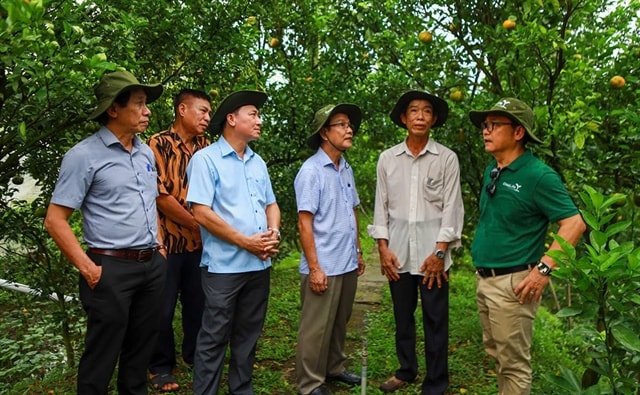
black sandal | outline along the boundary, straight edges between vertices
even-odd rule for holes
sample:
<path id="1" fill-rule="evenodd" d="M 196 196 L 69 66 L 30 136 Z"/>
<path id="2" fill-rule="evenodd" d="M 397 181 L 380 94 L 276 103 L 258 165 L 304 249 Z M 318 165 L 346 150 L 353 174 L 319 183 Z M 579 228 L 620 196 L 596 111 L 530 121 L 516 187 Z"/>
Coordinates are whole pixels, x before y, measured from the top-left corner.
<path id="1" fill-rule="evenodd" d="M 165 393 L 179 391 L 179 386 L 176 379 L 173 375 L 169 373 L 163 374 L 157 374 L 149 378 L 150 384 L 153 390 Z M 164 387 L 168 384 L 173 384 L 178 385 L 178 388 L 174 389 L 165 390 Z"/>

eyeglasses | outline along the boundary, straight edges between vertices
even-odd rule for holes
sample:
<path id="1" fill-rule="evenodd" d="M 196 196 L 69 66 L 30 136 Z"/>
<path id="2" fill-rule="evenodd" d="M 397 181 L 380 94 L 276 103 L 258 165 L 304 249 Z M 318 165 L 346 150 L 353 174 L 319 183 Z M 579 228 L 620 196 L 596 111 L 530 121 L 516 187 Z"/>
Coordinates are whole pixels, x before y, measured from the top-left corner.
<path id="1" fill-rule="evenodd" d="M 353 131 L 355 129 L 355 125 L 351 123 L 339 122 L 337 123 L 329 124 L 328 126 L 330 127 L 337 126 L 345 130 L 350 127 Z"/>
<path id="2" fill-rule="evenodd" d="M 495 195 L 497 187 L 496 183 L 497 183 L 499 177 L 502 169 L 498 167 L 497 167 L 495 168 L 494 168 L 490 171 L 491 183 L 487 185 L 486 189 L 486 193 L 491 197 Z"/>
<path id="3" fill-rule="evenodd" d="M 509 125 L 514 126 L 518 124 L 511 122 L 481 122 L 480 125 L 481 130 L 487 129 L 489 132 L 493 132 L 493 131 L 496 126 Z"/>

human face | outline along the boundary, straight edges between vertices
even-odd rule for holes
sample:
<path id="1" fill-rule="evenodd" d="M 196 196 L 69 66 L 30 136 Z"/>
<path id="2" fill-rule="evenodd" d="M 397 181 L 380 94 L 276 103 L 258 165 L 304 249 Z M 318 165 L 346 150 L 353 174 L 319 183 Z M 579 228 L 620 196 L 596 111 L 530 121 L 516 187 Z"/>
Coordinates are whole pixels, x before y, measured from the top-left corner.
<path id="1" fill-rule="evenodd" d="M 488 126 L 482 129 L 483 139 L 486 151 L 493 154 L 511 151 L 518 145 L 518 141 L 523 136 L 517 137 L 522 134 L 518 129 L 523 129 L 506 116 L 489 114 L 485 119 L 484 124 Z M 490 132 L 489 127 L 492 126 L 493 128 Z"/>
<path id="2" fill-rule="evenodd" d="M 352 147 L 352 141 L 354 133 L 352 125 L 348 116 L 342 113 L 339 113 L 332 116 L 324 129 L 323 140 L 327 141 L 332 147 L 341 152 L 343 152 Z"/>
<path id="3" fill-rule="evenodd" d="M 108 110 L 111 121 L 117 124 L 117 128 L 124 131 L 126 133 L 135 134 L 144 132 L 148 126 L 151 113 L 146 104 L 147 95 L 142 88 L 131 90 L 130 98 L 126 105 L 122 107 L 115 102 Z"/>
<path id="4" fill-rule="evenodd" d="M 234 127 L 240 138 L 248 142 L 260 139 L 262 119 L 256 106 L 252 105 L 246 105 L 241 107 L 240 107 L 234 112 L 227 115 L 227 122 Z"/>
<path id="5" fill-rule="evenodd" d="M 422 99 L 417 99 L 410 101 L 405 111 L 405 112 L 400 115 L 400 119 L 407 127 L 409 135 L 419 137 L 428 137 L 431 128 L 437 120 L 437 116 L 434 111 L 433 105 L 428 100 Z"/>
<path id="6" fill-rule="evenodd" d="M 179 113 L 185 126 L 186 131 L 194 135 L 202 135 L 207 130 L 211 117 L 212 110 L 209 101 L 201 98 L 189 96 L 180 104 Z"/>

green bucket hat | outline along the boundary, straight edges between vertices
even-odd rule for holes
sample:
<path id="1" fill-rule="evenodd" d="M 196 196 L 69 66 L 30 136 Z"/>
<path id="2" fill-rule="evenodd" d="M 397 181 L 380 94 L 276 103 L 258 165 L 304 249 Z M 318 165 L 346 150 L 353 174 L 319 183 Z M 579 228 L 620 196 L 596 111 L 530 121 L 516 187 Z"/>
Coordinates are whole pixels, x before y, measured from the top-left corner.
<path id="1" fill-rule="evenodd" d="M 480 128 L 480 124 L 485 121 L 488 114 L 497 114 L 505 116 L 522 126 L 523 126 L 529 138 L 532 142 L 541 144 L 543 142 L 533 134 L 535 119 L 534 113 L 530 107 L 518 99 L 514 98 L 501 98 L 490 110 L 478 111 L 470 111 L 469 116 L 473 124 Z"/>
<path id="2" fill-rule="evenodd" d="M 335 105 L 331 104 L 327 105 L 316 111 L 314 118 L 311 124 L 312 135 L 307 138 L 306 142 L 309 147 L 315 150 L 319 148 L 321 141 L 320 131 L 325 124 L 333 115 L 342 113 L 345 114 L 349 117 L 349 121 L 353 126 L 353 135 L 355 136 L 357 133 L 362 120 L 362 113 L 359 107 L 354 104 L 344 103 Z"/>
<path id="3" fill-rule="evenodd" d="M 405 112 L 409 104 L 413 100 L 428 100 L 434 108 L 434 112 L 437 117 L 436 123 L 432 127 L 438 127 L 443 125 L 447 119 L 449 110 L 448 105 L 445 101 L 436 96 L 423 91 L 412 90 L 405 93 L 399 98 L 390 115 L 391 120 L 400 127 L 406 129 L 406 125 L 401 120 L 401 114 Z"/>
<path id="4" fill-rule="evenodd" d="M 243 90 L 234 92 L 227 96 L 220 105 L 213 116 L 209 125 L 209 130 L 211 134 L 216 135 L 222 132 L 222 128 L 226 119 L 227 114 L 231 113 L 240 107 L 247 105 L 253 105 L 257 108 L 260 108 L 266 101 L 268 97 L 266 93 L 259 91 Z"/>
<path id="5" fill-rule="evenodd" d="M 151 103 L 159 98 L 163 92 L 163 88 L 161 84 L 157 84 L 145 85 L 140 83 L 133 74 L 127 71 L 117 71 L 103 75 L 98 85 L 93 89 L 98 102 L 98 106 L 87 119 L 94 120 L 106 111 L 113 103 L 117 96 L 123 92 L 134 89 L 143 88 L 147 96 L 147 104 Z"/>

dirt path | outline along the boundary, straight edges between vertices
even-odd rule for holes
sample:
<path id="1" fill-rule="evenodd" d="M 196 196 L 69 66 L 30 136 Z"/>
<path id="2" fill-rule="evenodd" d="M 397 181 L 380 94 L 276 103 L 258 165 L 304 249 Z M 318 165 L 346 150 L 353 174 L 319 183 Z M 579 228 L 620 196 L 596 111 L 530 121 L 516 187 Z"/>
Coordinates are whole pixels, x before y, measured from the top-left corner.
<path id="1" fill-rule="evenodd" d="M 380 269 L 379 258 L 376 247 L 366 256 L 366 267 L 365 272 L 358 280 L 358 286 L 352 316 L 349 325 L 349 331 L 356 331 L 362 329 L 364 325 L 364 319 L 367 312 L 378 307 L 382 300 L 383 287 L 387 284 L 386 278 L 381 274 Z"/>

